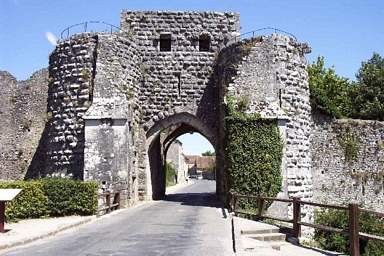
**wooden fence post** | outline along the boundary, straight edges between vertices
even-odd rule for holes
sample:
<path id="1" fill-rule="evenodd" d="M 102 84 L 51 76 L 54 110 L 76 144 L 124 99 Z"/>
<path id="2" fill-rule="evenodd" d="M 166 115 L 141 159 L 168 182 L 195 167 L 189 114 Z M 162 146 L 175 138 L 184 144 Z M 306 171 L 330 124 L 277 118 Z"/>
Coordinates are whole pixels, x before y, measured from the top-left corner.
<path id="1" fill-rule="evenodd" d="M 116 203 L 118 203 L 117 207 L 116 208 L 116 209 L 120 209 L 120 200 L 121 202 L 120 197 L 120 192 L 117 192 L 116 195 Z"/>
<path id="2" fill-rule="evenodd" d="M 302 221 L 301 220 L 301 211 L 300 198 L 296 197 L 293 197 L 293 233 L 294 237 L 299 238 L 301 234 L 301 226 L 298 222 Z"/>
<path id="3" fill-rule="evenodd" d="M 359 209 L 357 204 L 349 204 L 349 232 L 350 252 L 351 256 L 360 256 L 359 234 Z"/>
<path id="4" fill-rule="evenodd" d="M 6 202 L 4 201 L 0 201 L 0 233 L 4 233 L 5 231 L 4 227 L 5 223 L 5 206 Z"/>
<path id="5" fill-rule="evenodd" d="M 236 216 L 236 212 L 237 198 L 235 193 L 233 196 L 233 208 L 234 216 Z"/>
<path id="6" fill-rule="evenodd" d="M 257 217 L 260 221 L 262 219 L 262 215 L 264 207 L 264 202 L 265 202 L 263 198 L 259 196 L 258 199 L 258 210 Z"/>
<path id="7" fill-rule="evenodd" d="M 111 211 L 110 206 L 111 202 L 110 201 L 110 194 L 111 196 L 110 192 L 107 192 L 106 197 L 106 207 L 107 207 L 106 211 L 107 213 Z"/>

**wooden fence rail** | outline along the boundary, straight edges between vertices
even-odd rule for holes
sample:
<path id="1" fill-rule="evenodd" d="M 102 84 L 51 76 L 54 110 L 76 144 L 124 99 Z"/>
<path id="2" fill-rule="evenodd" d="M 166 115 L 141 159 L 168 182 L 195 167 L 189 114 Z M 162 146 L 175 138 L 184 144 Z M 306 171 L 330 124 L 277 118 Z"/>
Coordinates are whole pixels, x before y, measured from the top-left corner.
<path id="1" fill-rule="evenodd" d="M 237 215 L 238 213 L 256 216 L 256 219 L 270 219 L 290 223 L 293 225 L 292 231 L 292 235 L 298 238 L 301 234 L 301 226 L 305 226 L 330 232 L 342 233 L 349 236 L 350 246 L 350 256 L 360 256 L 360 239 L 371 239 L 380 241 L 384 241 L 384 237 L 360 232 L 359 219 L 360 212 L 364 212 L 375 215 L 382 218 L 384 217 L 384 213 L 382 213 L 370 210 L 359 208 L 357 204 L 350 204 L 346 206 L 323 204 L 300 200 L 300 198 L 295 197 L 291 199 L 285 199 L 268 197 L 258 196 L 250 196 L 233 193 L 229 193 L 230 199 L 230 210 Z M 328 208 L 347 211 L 349 221 L 348 228 L 344 229 L 304 222 L 301 221 L 301 205 L 307 205 L 325 208 Z M 287 219 L 264 215 L 264 209 L 267 201 L 274 201 L 292 203 L 293 207 L 293 219 Z M 243 198 L 256 201 L 258 210 L 257 213 L 251 213 L 237 209 L 238 200 Z"/>
<path id="2" fill-rule="evenodd" d="M 102 207 L 97 210 L 98 216 L 103 215 L 98 213 L 105 211 L 105 214 L 117 209 L 120 209 L 120 191 L 117 192 L 106 192 L 99 194 L 98 195 L 99 198 L 105 197 L 105 201 L 106 205 L 105 207 Z"/>

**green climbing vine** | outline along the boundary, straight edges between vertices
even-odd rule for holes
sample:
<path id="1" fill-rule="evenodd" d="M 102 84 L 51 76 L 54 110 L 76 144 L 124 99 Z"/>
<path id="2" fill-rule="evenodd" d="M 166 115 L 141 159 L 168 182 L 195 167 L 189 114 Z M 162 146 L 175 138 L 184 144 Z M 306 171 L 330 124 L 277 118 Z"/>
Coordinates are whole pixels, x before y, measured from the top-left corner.
<path id="1" fill-rule="evenodd" d="M 282 181 L 281 172 L 281 168 L 283 144 L 280 135 L 277 123 L 277 120 L 266 119 L 262 119 L 258 113 L 248 114 L 244 111 L 247 100 L 243 99 L 236 100 L 228 96 L 226 106 L 226 116 L 225 120 L 226 126 L 226 166 L 229 178 L 230 189 L 235 192 L 242 194 L 253 195 L 263 195 L 273 197 L 280 191 Z M 240 206 L 247 209 L 255 208 L 255 202 L 251 202 L 241 201 Z"/>
<path id="2" fill-rule="evenodd" d="M 341 133 L 338 137 L 338 141 L 344 152 L 345 160 L 348 161 L 352 161 L 357 159 L 359 150 L 359 144 L 360 142 L 358 136 L 353 132 L 349 129 L 347 129 Z"/>

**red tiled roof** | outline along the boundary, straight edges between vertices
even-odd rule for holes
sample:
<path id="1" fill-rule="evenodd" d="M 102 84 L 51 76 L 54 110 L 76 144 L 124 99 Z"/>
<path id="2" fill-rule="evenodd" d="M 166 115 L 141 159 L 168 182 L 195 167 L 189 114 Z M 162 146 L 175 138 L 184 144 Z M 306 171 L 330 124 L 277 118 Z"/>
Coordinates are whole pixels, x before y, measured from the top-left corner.
<path id="1" fill-rule="evenodd" d="M 216 163 L 215 156 L 207 156 L 189 155 L 185 155 L 185 159 L 187 164 L 196 164 L 198 170 L 199 169 L 210 169 L 214 167 L 215 167 L 215 161 Z"/>

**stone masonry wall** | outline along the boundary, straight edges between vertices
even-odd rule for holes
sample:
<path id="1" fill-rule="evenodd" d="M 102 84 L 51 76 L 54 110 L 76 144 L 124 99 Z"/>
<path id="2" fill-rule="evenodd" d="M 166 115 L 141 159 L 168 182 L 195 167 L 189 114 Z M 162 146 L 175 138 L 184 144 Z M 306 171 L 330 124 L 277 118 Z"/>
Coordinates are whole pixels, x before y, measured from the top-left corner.
<path id="1" fill-rule="evenodd" d="M 257 112 L 261 113 L 266 117 L 270 116 L 274 117 L 278 105 L 275 103 L 279 101 L 278 92 L 278 84 L 276 80 L 276 65 L 274 62 L 274 58 L 276 54 L 273 43 L 271 38 L 265 37 L 259 37 L 240 44 L 239 46 L 238 52 L 228 54 L 238 54 L 238 58 L 244 56 L 236 68 L 236 74 L 228 84 L 227 95 L 232 96 L 238 99 L 245 98 L 249 103 L 249 112 Z M 266 109 L 275 106 L 275 111 L 264 113 L 268 110 Z"/>
<path id="2" fill-rule="evenodd" d="M 384 211 L 384 122 L 361 120 L 334 120 L 319 114 L 313 116 L 314 123 L 311 141 L 313 184 L 313 190 L 314 200 L 319 202 L 335 204 L 344 204 L 352 202 L 361 203 L 364 208 L 369 208 L 379 211 Z M 348 160 L 345 156 L 345 150 L 341 144 L 343 137 L 347 134 L 353 134 L 358 140 L 358 151 L 356 160 Z"/>
<path id="3" fill-rule="evenodd" d="M 285 143 L 286 143 L 284 158 L 285 171 L 286 183 L 282 185 L 285 186 L 289 197 L 298 197 L 304 200 L 311 200 L 313 195 L 312 190 L 311 160 L 310 143 L 309 139 L 311 130 L 311 108 L 309 100 L 310 93 L 308 83 L 307 62 L 305 58 L 305 54 L 310 52 L 310 48 L 306 44 L 302 44 L 291 38 L 284 36 L 277 36 L 275 40 L 275 45 L 277 54 L 274 61 L 279 64 L 276 68 L 276 80 L 281 90 L 279 94 L 281 110 L 287 115 L 289 119 L 286 125 Z M 302 210 L 303 214 L 309 213 L 303 218 L 310 222 L 312 215 L 311 208 L 303 205 Z M 290 205 L 289 216 L 293 212 Z"/>
<path id="4" fill-rule="evenodd" d="M 282 166 L 283 183 L 281 196 L 290 198 L 295 196 L 305 199 L 312 199 L 311 158 L 309 140 L 311 126 L 310 119 L 311 111 L 309 101 L 309 91 L 306 68 L 307 63 L 304 54 L 308 51 L 308 47 L 287 36 L 273 34 L 238 43 L 236 43 L 224 50 L 219 58 L 218 74 L 220 83 L 228 86 L 227 95 L 232 96 L 238 101 L 245 97 L 249 103 L 248 112 L 259 112 L 264 118 L 276 118 L 286 125 L 281 126 L 282 136 L 286 143 Z M 285 216 L 292 212 L 285 205 L 276 207 L 276 211 L 281 215 Z M 303 207 L 303 215 L 309 211 Z M 312 216 L 308 213 L 307 217 Z"/>
<path id="5" fill-rule="evenodd" d="M 93 84 L 94 70 L 96 58 L 97 36 L 94 34 L 86 33 L 76 36 L 76 35 L 65 41 L 59 43 L 56 48 L 50 56 L 50 84 L 48 94 L 48 116 L 50 120 L 48 124 L 47 165 L 46 171 L 43 175 L 53 175 L 66 176 L 83 179 L 84 153 L 84 123 L 83 116 L 92 102 Z"/>
<path id="6" fill-rule="evenodd" d="M 145 52 L 158 51 L 160 34 L 167 33 L 171 33 L 173 51 L 198 51 L 199 45 L 199 35 L 204 34 L 209 35 L 211 39 L 211 50 L 214 51 L 221 47 L 234 37 L 238 35 L 240 30 L 240 25 L 239 14 L 230 12 L 223 13 L 219 12 L 208 12 L 154 11 L 127 11 L 123 10 L 121 14 L 121 22 L 120 26 L 121 30 L 137 38 Z"/>
<path id="7" fill-rule="evenodd" d="M 211 82 L 211 75 L 215 58 L 215 52 L 222 43 L 238 33 L 239 25 L 238 15 L 233 13 L 187 12 L 122 12 L 121 29 L 131 35 L 136 41 L 141 50 L 143 58 L 140 66 L 143 76 L 140 87 L 139 101 L 142 108 L 142 121 L 148 129 L 157 121 L 175 113 L 184 111 L 195 113 L 207 123 L 215 124 L 215 112 L 207 113 L 206 108 L 213 110 L 217 103 L 216 88 Z M 168 52 L 160 52 L 159 47 L 160 34 L 169 33 L 172 38 L 172 50 Z M 198 45 L 199 36 L 206 33 L 211 39 L 211 49 L 207 52 L 199 52 Z"/>
<path id="8" fill-rule="evenodd" d="M 190 113 L 198 118 L 216 133 L 218 132 L 218 120 L 219 88 L 213 83 L 212 76 L 218 48 L 239 33 L 239 14 L 231 13 L 201 12 L 139 12 L 123 11 L 121 15 L 121 29 L 135 40 L 141 51 L 142 61 L 139 65 L 142 75 L 138 100 L 141 107 L 137 110 L 140 114 L 140 125 L 136 134 L 140 136 L 137 140 L 139 189 L 141 194 L 148 192 L 147 184 L 149 177 L 147 158 L 147 149 L 145 132 L 161 120 L 178 113 Z M 171 38 L 171 51 L 160 51 L 159 41 L 161 34 L 169 34 Z M 211 43 L 209 51 L 199 52 L 199 38 L 202 34 L 209 35 Z"/>
<path id="9" fill-rule="evenodd" d="M 40 151 L 35 150 L 39 148 L 40 142 L 44 140 L 41 136 L 45 127 L 46 115 L 46 105 L 48 78 L 48 72 L 45 68 L 34 73 L 28 80 L 18 81 L 10 74 L 6 72 L 0 71 L 0 117 L 2 121 L 0 128 L 0 180 L 11 180 L 22 179 L 25 177 L 31 177 L 37 171 L 44 168 L 44 155 L 42 156 Z"/>
<path id="10" fill-rule="evenodd" d="M 167 152 L 166 159 L 167 162 L 171 163 L 171 164 L 174 168 L 176 172 L 177 178 L 176 182 L 179 184 L 183 183 L 186 181 L 188 168 L 186 164 L 185 157 L 184 157 L 182 144 L 179 140 L 175 140 L 175 141 L 171 143 Z"/>
<path id="11" fill-rule="evenodd" d="M 138 115 L 133 111 L 139 108 L 137 101 L 139 88 L 140 71 L 138 65 L 141 58 L 136 45 L 133 41 L 124 34 L 106 34 L 98 36 L 97 56 L 94 83 L 93 101 L 92 105 L 85 115 L 85 156 L 84 179 L 98 180 L 104 183 L 104 187 L 111 190 L 118 190 L 122 192 L 121 199 L 125 202 L 133 200 L 137 197 L 137 191 L 135 165 L 137 165 L 135 158 L 134 136 L 133 128 L 137 121 Z"/>

